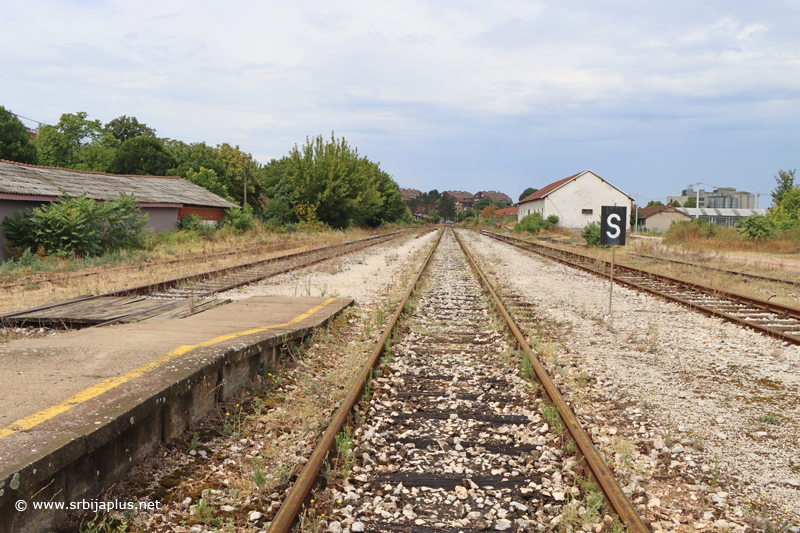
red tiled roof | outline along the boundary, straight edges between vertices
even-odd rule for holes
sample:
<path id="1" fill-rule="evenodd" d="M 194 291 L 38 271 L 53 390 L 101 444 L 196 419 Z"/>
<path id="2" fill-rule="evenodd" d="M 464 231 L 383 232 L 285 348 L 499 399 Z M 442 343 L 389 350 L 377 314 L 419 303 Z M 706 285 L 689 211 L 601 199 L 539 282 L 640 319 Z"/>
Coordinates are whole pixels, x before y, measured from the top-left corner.
<path id="1" fill-rule="evenodd" d="M 534 200 L 539 199 L 545 196 L 551 192 L 579 176 L 588 171 L 584 171 L 568 177 L 549 184 L 543 188 L 528 196 L 519 201 L 518 203 L 521 203 Z"/>
<path id="2" fill-rule="evenodd" d="M 669 207 L 674 207 L 670 205 L 661 205 L 657 206 L 652 206 L 643 208 L 642 212 L 639 216 L 639 219 L 643 219 L 653 215 L 666 209 Z"/>
<path id="3" fill-rule="evenodd" d="M 564 185 L 588 172 L 592 172 L 588 169 L 568 177 L 549 184 L 543 188 L 519 201 L 517 205 L 521 204 L 521 203 L 535 200 L 543 198 Z M 598 176 L 594 175 L 602 181 L 631 199 L 631 196 L 615 187 Z"/>
<path id="4" fill-rule="evenodd" d="M 500 209 L 495 210 L 495 214 L 508 215 L 517 215 L 518 213 L 518 207 L 510 207 L 506 208 Z"/>
<path id="5" fill-rule="evenodd" d="M 455 191 L 449 190 L 451 191 L 444 191 L 443 195 L 444 194 L 451 196 L 454 200 L 459 201 L 464 201 L 473 200 L 474 202 L 475 197 L 471 193 L 464 191 Z"/>

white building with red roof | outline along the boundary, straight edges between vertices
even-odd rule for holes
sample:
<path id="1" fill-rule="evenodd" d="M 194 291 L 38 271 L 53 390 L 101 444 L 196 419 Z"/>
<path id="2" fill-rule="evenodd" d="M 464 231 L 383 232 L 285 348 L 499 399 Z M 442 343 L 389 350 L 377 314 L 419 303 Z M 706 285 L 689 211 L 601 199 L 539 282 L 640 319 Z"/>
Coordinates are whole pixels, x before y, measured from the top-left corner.
<path id="1" fill-rule="evenodd" d="M 549 184 L 518 202 L 518 221 L 530 214 L 539 213 L 544 219 L 553 214 L 559 217 L 559 226 L 572 229 L 581 229 L 591 222 L 600 221 L 601 206 L 626 206 L 630 215 L 633 198 L 588 170 L 576 174 Z"/>

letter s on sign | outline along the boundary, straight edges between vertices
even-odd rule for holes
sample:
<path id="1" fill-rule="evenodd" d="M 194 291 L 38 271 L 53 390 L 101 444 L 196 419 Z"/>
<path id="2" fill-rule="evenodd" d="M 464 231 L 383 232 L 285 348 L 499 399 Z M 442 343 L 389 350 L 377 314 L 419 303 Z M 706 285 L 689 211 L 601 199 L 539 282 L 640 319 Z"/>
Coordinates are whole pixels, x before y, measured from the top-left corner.
<path id="1" fill-rule="evenodd" d="M 616 230 L 613 234 L 610 230 L 606 232 L 609 238 L 616 239 L 620 234 L 621 230 L 618 224 L 613 223 L 615 218 L 618 223 L 620 220 L 620 216 L 615 213 L 608 216 L 608 225 Z"/>

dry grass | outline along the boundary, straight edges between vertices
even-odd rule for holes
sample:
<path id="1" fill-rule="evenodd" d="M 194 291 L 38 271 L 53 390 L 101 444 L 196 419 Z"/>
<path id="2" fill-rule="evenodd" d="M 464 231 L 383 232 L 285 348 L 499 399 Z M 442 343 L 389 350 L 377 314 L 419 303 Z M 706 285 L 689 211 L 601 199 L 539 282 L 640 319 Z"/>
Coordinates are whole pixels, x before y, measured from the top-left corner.
<path id="1" fill-rule="evenodd" d="M 6 284 L 0 292 L 0 313 L 10 312 L 86 295 L 95 294 L 158 282 L 183 276 L 288 254 L 326 245 L 363 238 L 376 233 L 364 230 L 334 231 L 309 234 L 305 233 L 277 234 L 258 229 L 239 234 L 232 231 L 218 231 L 212 240 L 200 239 L 196 234 L 184 231 L 173 232 L 153 243 L 145 261 L 138 261 L 134 264 L 114 264 L 71 271 L 69 259 L 58 259 L 54 269 L 44 274 L 30 275 L 30 271 L 18 269 L 8 274 L 3 280 Z"/>

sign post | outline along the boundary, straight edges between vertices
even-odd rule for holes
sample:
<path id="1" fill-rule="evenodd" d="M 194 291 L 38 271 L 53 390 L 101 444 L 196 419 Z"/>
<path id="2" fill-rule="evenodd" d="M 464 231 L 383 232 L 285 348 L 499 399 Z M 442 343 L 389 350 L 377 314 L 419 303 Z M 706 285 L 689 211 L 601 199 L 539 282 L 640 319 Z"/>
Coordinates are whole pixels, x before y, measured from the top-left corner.
<path id="1" fill-rule="evenodd" d="M 626 237 L 625 225 L 627 212 L 627 208 L 623 206 L 601 206 L 601 228 L 600 245 L 612 246 L 612 252 L 609 293 L 609 315 L 612 311 L 613 271 L 614 265 L 614 254 L 615 246 L 624 246 Z"/>

